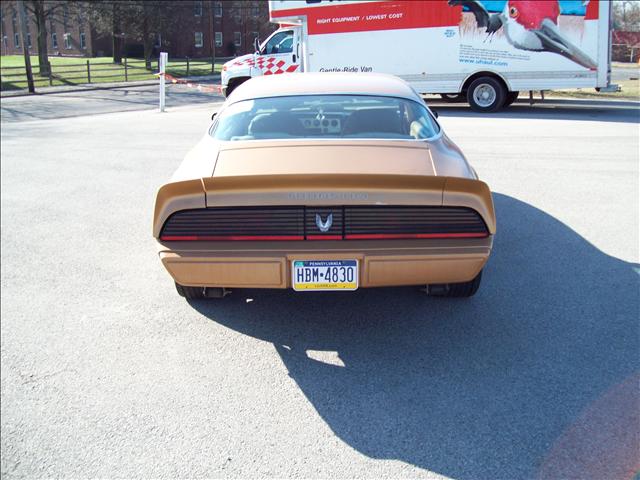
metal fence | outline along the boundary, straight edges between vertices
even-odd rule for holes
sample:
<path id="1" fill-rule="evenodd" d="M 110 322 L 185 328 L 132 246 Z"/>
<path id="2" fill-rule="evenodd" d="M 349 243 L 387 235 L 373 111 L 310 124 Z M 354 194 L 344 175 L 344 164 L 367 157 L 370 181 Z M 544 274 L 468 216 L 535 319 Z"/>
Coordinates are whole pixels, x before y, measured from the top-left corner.
<path id="1" fill-rule="evenodd" d="M 612 46 L 612 56 L 613 60 L 617 61 L 635 63 L 640 61 L 640 45 L 616 44 L 615 42 Z"/>
<path id="2" fill-rule="evenodd" d="M 33 67 L 34 72 L 33 79 L 36 88 L 45 86 L 86 84 L 108 82 L 123 82 L 148 79 L 152 79 L 154 74 L 158 72 L 158 60 L 152 58 L 149 69 L 145 60 L 124 58 L 121 64 L 109 63 L 92 63 L 89 59 L 82 63 L 51 65 L 51 72 L 45 76 L 37 74 L 38 66 Z M 176 76 L 194 76 L 211 75 L 215 73 L 216 64 L 228 60 L 225 58 L 187 58 L 171 59 L 167 67 L 167 73 Z M 7 90 L 26 89 L 28 84 L 24 65 L 18 67 L 1 67 L 1 90 Z"/>

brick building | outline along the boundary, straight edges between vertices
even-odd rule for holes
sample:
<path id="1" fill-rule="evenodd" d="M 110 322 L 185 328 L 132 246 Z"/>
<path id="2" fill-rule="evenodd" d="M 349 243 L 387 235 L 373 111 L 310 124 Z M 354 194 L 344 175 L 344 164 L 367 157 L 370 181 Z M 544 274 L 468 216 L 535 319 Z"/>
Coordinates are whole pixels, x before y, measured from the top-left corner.
<path id="1" fill-rule="evenodd" d="M 268 1 L 206 1 L 189 1 L 181 2 L 180 23 L 188 27 L 159 40 L 164 50 L 169 52 L 170 56 L 181 57 L 212 57 L 214 48 L 216 57 L 240 55 L 253 52 L 253 43 L 256 36 L 263 39 L 278 27 L 268 21 Z"/>
<path id="2" fill-rule="evenodd" d="M 278 27 L 268 21 L 268 1 L 237 1 L 195 0 L 183 1 L 177 0 L 173 5 L 178 8 L 173 20 L 180 26 L 167 35 L 157 31 L 157 41 L 153 52 L 168 51 L 171 57 L 221 57 L 238 55 L 253 52 L 253 39 L 257 36 L 263 39 Z M 48 55 L 95 57 L 112 55 L 113 43 L 110 35 L 99 34 L 92 26 L 80 8 L 69 8 L 70 2 L 62 2 L 58 14 L 47 19 Z M 0 54 L 5 55 L 23 55 L 23 49 L 17 5 L 16 1 L 1 1 L 0 6 Z M 34 16 L 28 12 L 28 48 L 32 55 L 37 55 L 37 28 Z M 125 33 L 125 53 L 130 56 L 142 56 L 142 44 L 126 37 Z"/>
<path id="3" fill-rule="evenodd" d="M 54 17 L 48 18 L 46 24 L 48 36 L 48 55 L 96 56 L 95 49 L 102 44 L 109 43 L 108 39 L 100 39 L 85 19 L 73 9 L 69 7 L 66 1 L 61 6 L 60 13 Z M 0 51 L 2 55 L 23 55 L 23 50 L 19 13 L 16 1 L 1 1 L 0 6 Z M 27 12 L 28 17 L 27 36 L 27 47 L 32 55 L 37 55 L 38 51 L 37 42 L 37 28 L 35 19 L 31 13 Z"/>

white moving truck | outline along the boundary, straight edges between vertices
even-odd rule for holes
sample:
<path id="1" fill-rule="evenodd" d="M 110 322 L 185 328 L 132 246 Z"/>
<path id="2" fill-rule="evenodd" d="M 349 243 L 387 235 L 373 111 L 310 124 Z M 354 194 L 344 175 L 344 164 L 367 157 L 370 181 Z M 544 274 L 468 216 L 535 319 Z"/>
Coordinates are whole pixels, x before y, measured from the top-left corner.
<path id="1" fill-rule="evenodd" d="M 241 83 L 254 76 L 295 72 L 373 72 L 394 74 L 408 82 L 421 94 L 436 93 L 447 99 L 464 99 L 477 111 L 491 112 L 511 104 L 521 91 L 575 88 L 611 89 L 610 80 L 610 2 L 603 0 L 401 0 L 375 1 L 332 0 L 270 0 L 269 5 L 270 19 L 281 27 L 262 43 L 256 42 L 256 52 L 232 60 L 223 65 L 222 88 L 227 95 Z"/>

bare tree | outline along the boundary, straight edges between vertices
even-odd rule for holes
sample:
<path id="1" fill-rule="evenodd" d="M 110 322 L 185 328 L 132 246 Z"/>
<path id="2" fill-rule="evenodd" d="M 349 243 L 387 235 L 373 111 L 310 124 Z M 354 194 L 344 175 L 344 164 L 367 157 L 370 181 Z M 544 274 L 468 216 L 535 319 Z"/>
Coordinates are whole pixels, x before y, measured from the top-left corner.
<path id="1" fill-rule="evenodd" d="M 616 30 L 637 32 L 640 31 L 640 3 L 636 1 L 624 0 L 613 2 L 612 7 L 613 25 Z"/>
<path id="2" fill-rule="evenodd" d="M 31 93 L 35 93 L 35 88 L 32 73 L 30 58 L 28 50 L 27 16 L 26 13 L 23 0 L 18 0 L 17 4 L 20 18 L 20 26 L 23 46 L 23 50 L 25 65 L 28 87 L 28 91 Z"/>
<path id="3" fill-rule="evenodd" d="M 99 0 L 95 1 L 83 2 L 88 16 L 93 27 L 100 33 L 113 35 L 113 52 L 114 62 L 119 63 L 121 59 L 124 40 L 138 42 L 142 45 L 147 68 L 151 69 L 151 59 L 155 42 L 159 33 L 164 36 L 180 28 L 179 13 L 181 8 L 192 8 L 191 2 L 177 2 L 157 0 L 130 0 L 126 1 L 112 0 Z"/>
<path id="4" fill-rule="evenodd" d="M 113 62 L 118 64 L 122 63 L 123 43 L 124 36 L 121 27 L 121 9 L 118 2 L 112 2 L 111 11 L 112 29 L 111 33 L 112 37 L 112 48 Z"/>
<path id="5" fill-rule="evenodd" d="M 122 62 L 122 57 L 124 46 L 124 33 L 122 25 L 123 18 L 126 16 L 127 2 L 115 0 L 95 0 L 82 2 L 85 13 L 89 22 L 96 31 L 101 34 L 110 35 L 112 40 L 112 48 L 113 62 L 119 64 Z"/>
<path id="6" fill-rule="evenodd" d="M 253 53 L 253 45 L 256 36 L 263 39 L 274 31 L 278 27 L 271 22 L 260 22 L 260 8 L 266 8 L 266 5 L 258 0 L 238 0 L 224 2 L 224 8 L 226 8 L 229 15 L 234 16 L 238 25 L 240 25 L 241 35 L 241 49 L 238 53 Z M 228 44 L 229 53 L 235 54 L 236 46 L 233 44 Z"/>
<path id="7" fill-rule="evenodd" d="M 48 38 L 47 21 L 54 21 L 56 16 L 60 11 L 64 5 L 73 2 L 57 1 L 33 0 L 26 0 L 24 3 L 26 10 L 33 15 L 37 30 L 37 45 L 39 64 L 39 76 L 46 76 L 50 75 L 51 69 L 50 63 L 48 59 Z"/>

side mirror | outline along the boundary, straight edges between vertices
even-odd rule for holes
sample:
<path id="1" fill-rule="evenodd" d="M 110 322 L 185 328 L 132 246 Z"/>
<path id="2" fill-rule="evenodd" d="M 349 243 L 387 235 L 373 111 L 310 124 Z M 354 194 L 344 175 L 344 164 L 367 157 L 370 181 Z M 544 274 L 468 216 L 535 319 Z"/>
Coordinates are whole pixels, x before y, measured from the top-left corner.
<path id="1" fill-rule="evenodd" d="M 260 46 L 259 38 L 257 37 L 255 38 L 254 39 L 254 50 L 257 54 L 259 52 Z"/>
<path id="2" fill-rule="evenodd" d="M 214 120 L 217 114 L 217 112 L 214 112 L 211 116 L 211 120 Z"/>
<path id="3" fill-rule="evenodd" d="M 434 117 L 437 118 L 439 117 L 437 116 L 439 116 L 437 111 L 433 109 L 431 109 L 431 111 Z"/>

